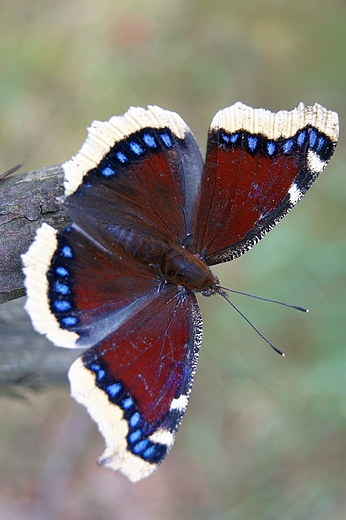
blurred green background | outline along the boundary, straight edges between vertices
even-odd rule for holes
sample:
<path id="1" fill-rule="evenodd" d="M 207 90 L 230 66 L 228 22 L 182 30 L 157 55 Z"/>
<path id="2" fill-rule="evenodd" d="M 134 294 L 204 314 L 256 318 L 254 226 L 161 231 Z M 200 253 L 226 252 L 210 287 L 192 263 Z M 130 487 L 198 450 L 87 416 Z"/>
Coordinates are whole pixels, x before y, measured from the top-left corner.
<path id="1" fill-rule="evenodd" d="M 154 104 L 176 111 L 186 120 L 204 150 L 209 123 L 216 111 L 237 101 L 274 110 L 291 109 L 301 101 L 308 105 L 317 102 L 340 113 L 342 135 L 333 160 L 306 198 L 256 247 L 239 260 L 215 269 L 225 286 L 309 307 L 308 315 L 248 299 L 233 298 L 250 320 L 287 355 L 284 359 L 274 353 L 221 298 L 200 298 L 205 322 L 204 343 L 189 407 L 170 457 L 153 476 L 133 486 L 119 474 L 97 467 L 96 460 L 103 450 L 103 441 L 85 411 L 70 400 L 68 387 L 52 387 L 43 392 L 26 391 L 26 400 L 0 399 L 0 519 L 33 520 L 49 519 L 86 520 L 170 519 L 261 520 L 344 520 L 346 516 L 346 365 L 345 308 L 346 300 L 345 231 L 345 143 L 342 130 L 346 114 L 346 3 L 340 0 L 263 0 L 257 1 L 159 0 L 0 0 L 0 172 L 24 161 L 25 171 L 63 162 L 79 150 L 92 119 L 106 120 L 127 110 L 128 106 Z M 13 312 L 13 305 L 24 305 L 20 300 L 0 307 L 0 329 L 10 322 L 14 330 L 30 325 L 24 313 Z"/>

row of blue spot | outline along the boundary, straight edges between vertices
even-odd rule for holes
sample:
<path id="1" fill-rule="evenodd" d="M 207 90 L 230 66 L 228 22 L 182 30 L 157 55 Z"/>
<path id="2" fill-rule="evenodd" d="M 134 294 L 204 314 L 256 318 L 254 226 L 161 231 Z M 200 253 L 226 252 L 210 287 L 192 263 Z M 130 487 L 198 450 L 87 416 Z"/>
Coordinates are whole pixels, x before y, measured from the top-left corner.
<path id="1" fill-rule="evenodd" d="M 279 141 L 269 140 L 264 136 L 250 135 L 247 133 L 237 132 L 232 134 L 228 134 L 224 132 L 220 133 L 224 142 L 228 144 L 230 143 L 234 144 L 242 142 L 241 138 L 243 134 L 250 152 L 254 152 L 258 146 L 260 141 L 264 139 L 266 141 L 266 151 L 269 156 L 271 156 L 277 151 L 281 151 L 285 154 L 289 154 L 292 150 L 296 142 L 299 148 L 302 148 L 308 138 L 309 147 L 319 153 L 326 143 L 326 137 L 320 134 L 313 128 L 300 130 L 294 137 L 280 142 Z"/>
<path id="2" fill-rule="evenodd" d="M 119 151 L 115 153 L 115 156 L 121 164 L 124 164 L 131 161 L 131 152 L 129 155 L 126 151 L 126 148 L 138 157 L 145 153 L 148 148 L 153 150 L 158 148 L 158 144 L 155 138 L 158 135 L 160 139 L 160 146 L 164 145 L 168 149 L 172 147 L 173 143 L 170 135 L 165 131 L 163 132 L 158 132 L 158 134 L 153 135 L 149 133 L 145 133 L 135 140 L 131 140 L 131 137 L 124 140 L 121 144 L 125 151 Z M 114 170 L 109 164 L 101 170 L 102 175 L 107 178 L 115 174 Z"/>
<path id="3" fill-rule="evenodd" d="M 51 288 L 51 294 L 57 294 L 59 299 L 53 299 L 52 305 L 56 312 L 65 314 L 72 309 L 72 305 L 68 297 L 72 294 L 68 284 L 70 275 L 67 269 L 62 265 L 58 264 L 53 267 L 54 274 L 58 277 L 57 281 L 53 276 L 53 285 Z M 60 250 L 59 247 L 54 255 L 54 259 L 59 261 L 59 257 L 62 257 L 62 261 L 67 261 L 73 258 L 72 248 L 68 245 L 63 245 Z M 60 322 L 67 328 L 75 326 L 78 321 L 75 316 L 67 315 L 61 317 L 57 316 Z M 68 226 L 65 231 L 69 232 L 71 228 Z"/>
<path id="4" fill-rule="evenodd" d="M 124 418 L 128 421 L 129 431 L 127 435 L 128 448 L 130 452 L 148 462 L 155 463 L 159 462 L 164 456 L 167 450 L 166 446 L 151 441 L 145 437 L 143 432 L 144 422 L 140 413 L 136 408 L 133 398 L 125 391 L 124 386 L 121 382 L 116 382 L 108 383 L 106 370 L 97 363 L 93 362 L 85 365 L 95 373 L 97 386 L 107 393 L 112 403 L 120 407 L 124 412 Z"/>

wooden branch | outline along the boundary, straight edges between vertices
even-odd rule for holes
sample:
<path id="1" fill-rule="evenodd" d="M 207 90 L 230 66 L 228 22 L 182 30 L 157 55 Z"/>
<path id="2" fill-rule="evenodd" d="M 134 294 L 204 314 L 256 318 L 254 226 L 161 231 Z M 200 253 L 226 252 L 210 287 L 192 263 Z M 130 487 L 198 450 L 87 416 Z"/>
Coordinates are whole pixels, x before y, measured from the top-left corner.
<path id="1" fill-rule="evenodd" d="M 57 229 L 63 229 L 69 221 L 62 206 L 63 194 L 63 172 L 61 166 L 44 167 L 39 170 L 0 179 L 0 303 L 10 302 L 0 307 L 0 394 L 27 396 L 29 391 L 24 388 L 38 389 L 47 385 L 67 383 L 67 370 L 79 353 L 69 349 L 56 348 L 46 338 L 34 332 L 29 318 L 23 308 L 24 299 L 8 302 L 24 295 L 23 278 L 20 255 L 26 251 L 33 238 L 38 227 L 45 221 Z"/>
<path id="2" fill-rule="evenodd" d="M 24 295 L 23 278 L 20 255 L 26 251 L 34 236 L 37 228 L 45 221 L 58 230 L 63 229 L 69 221 L 67 215 L 62 207 L 63 185 L 63 172 L 61 164 L 22 174 L 17 174 L 11 177 L 0 179 L 0 304 Z"/>
<path id="3" fill-rule="evenodd" d="M 57 348 L 44 337 L 34 331 L 29 317 L 23 307 L 25 299 L 21 298 L 16 301 L 12 301 L 0 307 L 0 395 L 24 397 L 30 397 L 30 390 L 40 390 L 52 385 L 67 385 L 67 372 L 70 365 L 82 352 L 78 349 Z"/>

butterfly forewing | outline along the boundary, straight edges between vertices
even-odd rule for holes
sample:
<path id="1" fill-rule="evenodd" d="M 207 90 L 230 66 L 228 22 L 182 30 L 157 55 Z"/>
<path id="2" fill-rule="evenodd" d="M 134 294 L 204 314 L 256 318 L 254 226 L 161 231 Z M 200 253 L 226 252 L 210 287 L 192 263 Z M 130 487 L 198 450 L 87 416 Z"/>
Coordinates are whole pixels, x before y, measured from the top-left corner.
<path id="1" fill-rule="evenodd" d="M 275 114 L 263 109 L 255 109 L 238 103 L 219 112 L 214 118 L 209 131 L 206 162 L 202 180 L 201 196 L 197 222 L 197 250 L 202 252 L 209 265 L 233 259 L 248 250 L 272 228 L 301 198 L 327 164 L 333 153 L 338 137 L 337 115 L 318 105 L 309 108 L 301 104 L 291 112 L 282 111 Z"/>
<path id="2" fill-rule="evenodd" d="M 172 243 L 183 240 L 186 234 L 191 232 L 192 222 L 195 217 L 198 193 L 203 167 L 203 159 L 195 139 L 188 127 L 178 115 L 152 106 L 147 112 L 142 109 L 131 109 L 122 117 L 114 117 L 107 123 L 99 123 L 89 135 L 89 139 L 75 158 L 65 165 L 66 176 L 74 178 L 76 164 L 80 164 L 85 155 L 90 156 L 93 152 L 95 143 L 104 138 L 104 132 L 108 130 L 107 141 L 112 143 L 107 146 L 101 159 L 91 168 L 84 172 L 80 183 L 67 199 L 67 211 L 74 223 L 106 248 L 110 248 L 122 229 L 131 230 L 141 237 Z M 141 126 L 148 125 L 154 118 L 157 127 Z M 132 129 L 128 137 L 122 133 Z"/>

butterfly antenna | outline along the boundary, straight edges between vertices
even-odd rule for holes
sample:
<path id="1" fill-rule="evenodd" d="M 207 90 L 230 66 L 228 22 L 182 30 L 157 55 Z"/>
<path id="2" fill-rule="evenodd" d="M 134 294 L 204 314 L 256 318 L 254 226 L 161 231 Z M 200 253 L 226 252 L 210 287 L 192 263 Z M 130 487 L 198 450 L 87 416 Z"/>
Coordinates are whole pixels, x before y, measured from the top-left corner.
<path id="1" fill-rule="evenodd" d="M 251 294 L 252 293 L 247 293 L 219 286 L 221 287 L 219 288 L 223 291 L 231 292 L 232 293 L 250 297 L 256 299 L 276 304 L 284 306 L 299 311 L 307 313 L 309 310 L 300 306 L 293 305 L 283 302 L 266 298 Z"/>
<path id="2" fill-rule="evenodd" d="M 224 289 L 224 288 L 219 287 L 220 290 L 217 291 L 233 308 L 250 326 L 267 344 L 269 344 L 272 349 L 283 357 L 285 357 L 285 353 L 283 352 L 279 349 L 264 336 L 253 324 L 240 310 L 230 299 Z M 287 304 L 282 304 L 290 307 L 294 307 Z M 256 298 L 261 299 L 263 298 L 258 297 L 254 296 Z M 242 294 L 246 295 L 246 293 L 240 293 L 238 294 Z M 233 292 L 237 293 L 237 291 L 230 291 Z M 273 300 L 268 300 L 266 301 L 271 301 Z M 278 302 L 276 303 L 280 303 L 282 302 Z M 264 298 L 262 299 L 267 300 Z M 251 296 L 253 295 L 248 295 Z"/>
<path id="3" fill-rule="evenodd" d="M 0 174 L 0 180 L 4 179 L 4 178 L 9 176 L 13 173 L 20 169 L 24 164 L 25 163 L 20 163 L 22 164 L 19 164 Z"/>

